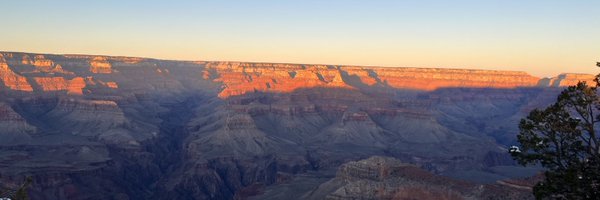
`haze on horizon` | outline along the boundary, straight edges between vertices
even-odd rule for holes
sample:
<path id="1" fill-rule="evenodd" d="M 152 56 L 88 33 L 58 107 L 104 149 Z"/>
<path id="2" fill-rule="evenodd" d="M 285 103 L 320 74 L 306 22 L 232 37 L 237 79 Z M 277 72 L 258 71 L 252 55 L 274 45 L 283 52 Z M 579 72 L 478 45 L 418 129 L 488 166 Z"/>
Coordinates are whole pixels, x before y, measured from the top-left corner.
<path id="1" fill-rule="evenodd" d="M 594 63 L 600 60 L 600 1 L 589 0 L 571 1 L 550 0 L 540 1 L 499 0 L 482 1 L 468 0 L 446 1 L 439 0 L 409 1 L 378 0 L 364 1 L 353 0 L 259 1 L 232 0 L 228 1 L 116 1 L 81 1 L 71 0 L 49 1 L 20 0 L 3 2 L 0 11 L 4 23 L 0 32 L 0 50 L 62 54 L 66 53 L 134 56 L 182 60 L 210 60 L 361 65 L 411 67 L 440 67 L 526 71 L 537 76 L 554 76 L 562 72 L 585 73 L 599 73 Z"/>

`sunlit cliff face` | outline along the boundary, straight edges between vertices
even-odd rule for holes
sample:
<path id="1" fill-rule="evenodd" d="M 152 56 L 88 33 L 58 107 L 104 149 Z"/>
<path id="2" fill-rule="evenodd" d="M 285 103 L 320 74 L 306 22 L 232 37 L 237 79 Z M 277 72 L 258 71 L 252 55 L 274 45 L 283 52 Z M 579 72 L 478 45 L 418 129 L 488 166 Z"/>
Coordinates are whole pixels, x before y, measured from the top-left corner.
<path id="1" fill-rule="evenodd" d="M 213 73 L 204 77 L 217 77 L 214 81 L 222 82 L 225 88 L 219 96 L 224 98 L 256 91 L 285 92 L 291 92 L 297 89 L 318 87 L 331 88 L 350 88 L 373 87 L 430 91 L 442 88 L 467 87 L 472 88 L 500 88 L 533 87 L 538 85 L 540 79 L 521 72 L 472 70 L 440 69 L 396 68 L 333 66 L 311 65 L 279 64 L 239 63 L 208 63 L 206 68 Z"/>
<path id="2" fill-rule="evenodd" d="M 573 84 L 580 80 L 593 81 L 593 75 L 576 74 L 563 74 L 555 78 L 540 79 L 524 72 L 508 71 L 446 69 L 367 67 L 320 65 L 223 62 L 186 62 L 162 61 L 138 58 L 76 55 L 63 56 L 14 53 L 1 53 L 0 58 L 0 80 L 6 89 L 27 92 L 65 92 L 71 95 L 82 95 L 94 88 L 119 89 L 120 83 L 130 80 L 127 76 L 147 77 L 148 82 L 159 80 L 165 82 L 158 85 L 139 83 L 126 83 L 126 85 L 133 88 L 146 86 L 161 89 L 179 89 L 185 87 L 173 80 L 183 77 L 190 79 L 204 79 L 220 86 L 219 97 L 224 98 L 256 92 L 269 92 L 286 93 L 305 88 L 333 88 L 356 89 L 372 88 L 379 89 L 401 89 L 421 91 L 430 91 L 442 88 L 502 88 L 564 86 Z M 193 68 L 189 73 L 173 75 L 168 69 L 181 66 Z M 129 74 L 120 73 L 119 68 L 126 71 L 139 66 L 149 73 Z"/>

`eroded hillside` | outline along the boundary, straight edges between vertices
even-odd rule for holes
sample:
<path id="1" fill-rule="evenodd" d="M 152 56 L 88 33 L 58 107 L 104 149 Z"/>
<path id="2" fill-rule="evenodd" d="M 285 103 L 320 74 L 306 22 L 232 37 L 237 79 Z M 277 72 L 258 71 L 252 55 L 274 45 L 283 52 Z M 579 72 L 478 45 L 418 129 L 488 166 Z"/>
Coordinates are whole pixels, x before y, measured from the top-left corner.
<path id="1" fill-rule="evenodd" d="M 35 179 L 30 195 L 37 199 L 84 199 L 88 198 L 173 199 L 221 199 L 244 198 L 262 193 L 268 186 L 282 184 L 305 172 L 334 170 L 343 163 L 377 155 L 394 157 L 433 173 L 482 182 L 494 182 L 501 179 L 527 175 L 529 170 L 516 167 L 503 148 L 514 143 L 517 121 L 530 110 L 550 104 L 562 86 L 594 78 L 590 75 L 563 74 L 555 78 L 541 79 L 522 72 L 446 69 L 395 68 L 290 64 L 172 61 L 141 58 L 77 55 L 50 55 L 2 52 L 0 57 L 0 180 L 7 186 L 31 174 Z M 464 173 L 479 175 L 467 178 Z"/>

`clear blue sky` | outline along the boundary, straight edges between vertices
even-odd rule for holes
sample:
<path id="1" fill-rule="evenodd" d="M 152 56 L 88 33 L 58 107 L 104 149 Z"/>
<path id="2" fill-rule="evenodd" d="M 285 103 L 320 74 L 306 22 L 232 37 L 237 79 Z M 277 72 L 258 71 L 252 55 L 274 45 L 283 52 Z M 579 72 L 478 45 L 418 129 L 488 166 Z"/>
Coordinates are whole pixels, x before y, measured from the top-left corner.
<path id="1" fill-rule="evenodd" d="M 1 28 L 0 33 L 0 50 L 48 53 L 71 53 L 121 55 L 190 60 L 225 60 L 392 66 L 472 68 L 526 71 L 538 76 L 550 76 L 562 72 L 599 73 L 594 66 L 594 61 L 600 61 L 600 0 L 579 0 L 575 1 L 557 0 L 418 0 L 413 1 L 391 0 L 304 0 L 290 1 L 260 0 L 166 1 L 151 0 L 141 1 L 110 0 L 94 1 L 72 0 L 37 1 L 31 0 L 3 1 L 0 7 Z"/>

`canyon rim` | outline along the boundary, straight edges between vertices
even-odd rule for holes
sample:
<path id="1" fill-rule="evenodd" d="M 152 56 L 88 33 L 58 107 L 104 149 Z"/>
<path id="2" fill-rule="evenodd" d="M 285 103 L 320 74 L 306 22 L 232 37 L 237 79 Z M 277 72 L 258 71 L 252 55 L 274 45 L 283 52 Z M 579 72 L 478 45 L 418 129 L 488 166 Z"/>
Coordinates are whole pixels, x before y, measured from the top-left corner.
<path id="1" fill-rule="evenodd" d="M 428 198 L 462 199 L 466 198 L 493 199 L 499 194 L 508 199 L 532 198 L 530 177 L 534 177 L 541 169 L 518 167 L 507 153 L 507 147 L 515 143 L 518 121 L 534 108 L 544 107 L 553 102 L 562 87 L 593 79 L 594 75 L 578 74 L 560 74 L 553 78 L 538 78 L 524 72 L 508 71 L 294 64 L 160 60 L 147 58 L 86 55 L 59 55 L 0 51 L 0 187 L 12 188 L 28 176 L 34 178 L 29 192 L 31 199 L 280 199 L 284 198 L 323 199 L 398 199 L 415 194 Z"/>

